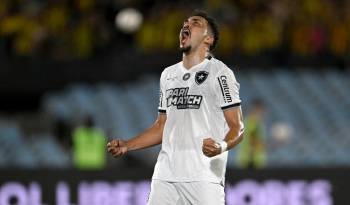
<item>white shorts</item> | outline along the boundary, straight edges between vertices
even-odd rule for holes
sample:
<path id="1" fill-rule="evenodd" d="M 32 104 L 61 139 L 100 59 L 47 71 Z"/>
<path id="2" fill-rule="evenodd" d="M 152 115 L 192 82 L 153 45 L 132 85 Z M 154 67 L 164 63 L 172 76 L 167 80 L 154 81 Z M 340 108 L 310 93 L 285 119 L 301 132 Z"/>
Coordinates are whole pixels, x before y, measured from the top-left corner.
<path id="1" fill-rule="evenodd" d="M 170 182 L 159 180 L 152 180 L 151 186 L 151 190 L 149 198 L 147 205 L 225 205 L 225 198 L 224 187 L 220 184 L 213 183 L 207 182 Z"/>

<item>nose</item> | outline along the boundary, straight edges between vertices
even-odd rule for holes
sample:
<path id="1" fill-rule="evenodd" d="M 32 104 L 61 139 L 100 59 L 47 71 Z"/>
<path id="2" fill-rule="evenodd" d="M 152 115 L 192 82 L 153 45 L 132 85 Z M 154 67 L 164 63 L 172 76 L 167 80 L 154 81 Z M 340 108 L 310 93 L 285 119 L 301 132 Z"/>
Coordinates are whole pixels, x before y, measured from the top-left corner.
<path id="1" fill-rule="evenodd" d="M 182 29 L 182 30 L 186 29 L 187 30 L 191 30 L 191 26 L 188 24 L 186 25 L 184 25 Z"/>
<path id="2" fill-rule="evenodd" d="M 188 28 L 189 30 L 190 24 L 187 22 L 185 22 L 183 26 L 183 28 Z"/>

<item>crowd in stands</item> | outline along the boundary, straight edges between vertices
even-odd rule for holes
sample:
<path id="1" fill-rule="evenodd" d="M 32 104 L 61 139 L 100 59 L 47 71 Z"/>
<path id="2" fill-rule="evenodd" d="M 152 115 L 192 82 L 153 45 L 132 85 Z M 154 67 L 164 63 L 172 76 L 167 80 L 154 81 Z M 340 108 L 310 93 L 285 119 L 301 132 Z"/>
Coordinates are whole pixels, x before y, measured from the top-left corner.
<path id="1" fill-rule="evenodd" d="M 32 0 L 28 1 L 20 0 L 4 0 L 0 5 L 0 38 L 6 51 L 9 56 L 51 57 L 55 59 L 82 58 L 91 56 L 99 48 L 106 46 L 110 38 L 110 32 L 106 21 L 104 8 L 98 1 L 92 0 L 73 0 L 75 1 L 61 0 L 38 1 Z"/>
<path id="2" fill-rule="evenodd" d="M 203 8 L 219 20 L 221 28 L 221 37 L 218 48 L 218 53 L 222 55 L 231 55 L 237 53 L 252 56 L 267 52 L 274 54 L 282 52 L 292 55 L 307 57 L 325 54 L 343 58 L 349 54 L 350 28 L 350 2 L 345 0 L 237 0 L 233 1 L 225 0 L 185 1 L 158 1 L 154 0 L 142 1 L 132 0 L 118 1 L 108 0 L 104 1 L 90 0 L 53 0 L 45 1 L 3 0 L 0 6 L 0 42 L 5 48 L 7 53 L 18 56 L 42 56 L 61 59 L 89 57 L 108 47 L 108 45 L 118 45 L 124 43 L 118 36 L 118 32 L 114 25 L 114 17 L 120 9 L 127 7 L 134 7 L 140 10 L 144 16 L 144 21 L 141 27 L 132 37 L 138 49 L 147 53 L 162 50 L 160 51 L 175 50 L 178 46 L 178 33 L 184 19 L 193 8 Z"/>
<path id="3" fill-rule="evenodd" d="M 221 31 L 221 36 L 218 49 L 221 54 L 229 55 L 234 52 L 237 52 L 249 55 L 257 55 L 262 52 L 267 52 L 285 50 L 292 54 L 303 56 L 315 55 L 325 53 L 330 53 L 337 56 L 344 56 L 349 52 L 350 26 L 350 2 L 339 0 L 242 0 L 230 1 L 208 0 L 204 2 L 203 6 L 220 21 Z M 172 48 L 176 48 L 177 44 L 177 31 L 183 20 L 183 11 L 181 3 L 177 5 L 166 7 L 159 12 L 153 12 L 149 17 L 139 33 L 138 41 L 144 47 L 148 49 L 157 49 L 160 47 L 164 49 Z M 163 28 L 161 32 L 156 28 Z"/>

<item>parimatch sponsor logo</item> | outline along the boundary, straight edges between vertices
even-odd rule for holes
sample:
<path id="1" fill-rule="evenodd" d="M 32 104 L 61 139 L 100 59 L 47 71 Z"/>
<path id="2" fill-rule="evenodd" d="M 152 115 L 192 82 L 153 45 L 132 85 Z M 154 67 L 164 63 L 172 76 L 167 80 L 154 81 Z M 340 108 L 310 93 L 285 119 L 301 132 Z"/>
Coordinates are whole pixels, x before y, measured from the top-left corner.
<path id="1" fill-rule="evenodd" d="M 218 78 L 218 79 L 221 89 L 224 100 L 225 103 L 229 103 L 232 102 L 232 98 L 231 96 L 229 87 L 227 81 L 227 76 L 223 75 L 219 77 Z"/>
<path id="2" fill-rule="evenodd" d="M 163 105 L 163 93 L 161 89 L 159 91 L 159 107 L 162 107 Z"/>
<path id="3" fill-rule="evenodd" d="M 179 109 L 199 109 L 202 101 L 202 96 L 200 95 L 188 95 L 189 87 L 184 87 L 182 88 L 175 88 L 167 90 L 166 91 L 166 95 L 167 107 L 174 106 L 178 107 L 176 108 Z"/>

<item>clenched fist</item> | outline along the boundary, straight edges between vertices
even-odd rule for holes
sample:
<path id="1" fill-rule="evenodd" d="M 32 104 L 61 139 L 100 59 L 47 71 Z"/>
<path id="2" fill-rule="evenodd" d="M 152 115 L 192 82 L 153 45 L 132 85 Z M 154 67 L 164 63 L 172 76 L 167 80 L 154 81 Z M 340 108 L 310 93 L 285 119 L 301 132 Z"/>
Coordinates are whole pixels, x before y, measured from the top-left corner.
<path id="1" fill-rule="evenodd" d="M 127 153 L 128 149 L 128 148 L 125 141 L 117 139 L 115 139 L 107 143 L 107 151 L 113 155 L 113 157 L 120 157 Z"/>
<path id="2" fill-rule="evenodd" d="M 212 139 L 211 138 L 207 138 L 203 140 L 202 152 L 208 157 L 212 157 L 217 155 L 221 153 L 221 148 L 219 144 Z"/>

